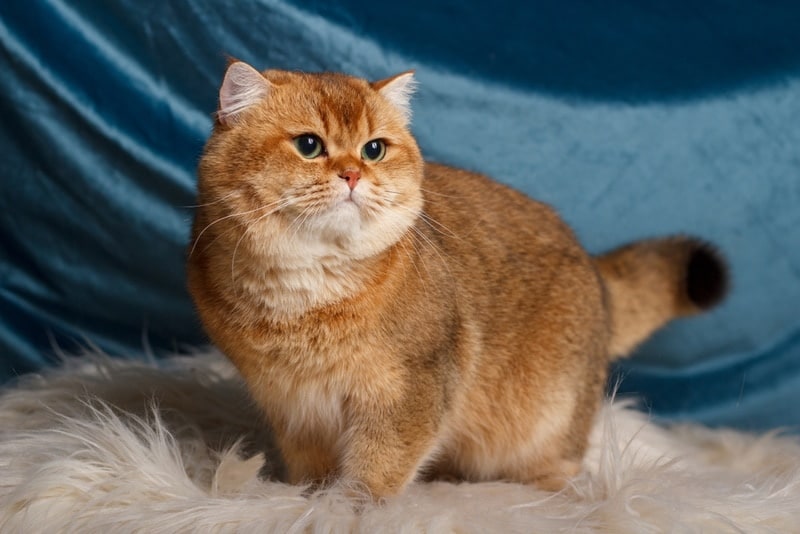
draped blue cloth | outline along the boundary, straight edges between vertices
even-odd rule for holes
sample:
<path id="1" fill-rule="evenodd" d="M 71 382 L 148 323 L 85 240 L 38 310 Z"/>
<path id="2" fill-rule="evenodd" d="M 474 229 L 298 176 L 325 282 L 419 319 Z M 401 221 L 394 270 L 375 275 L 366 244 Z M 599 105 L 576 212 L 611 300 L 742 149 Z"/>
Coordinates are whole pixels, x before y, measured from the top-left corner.
<path id="1" fill-rule="evenodd" d="M 609 4 L 547 0 L 495 6 L 466 2 L 391 2 L 256 0 L 107 1 L 3 0 L 0 7 L 0 379 L 52 365 L 56 346 L 68 352 L 89 343 L 117 356 L 162 355 L 206 342 L 185 288 L 184 260 L 195 193 L 194 169 L 211 126 L 217 89 L 229 55 L 263 68 L 342 71 L 376 80 L 413 67 L 420 82 L 412 127 L 427 158 L 486 173 L 557 207 L 592 253 L 638 238 L 680 232 L 700 235 L 716 243 L 731 261 L 734 290 L 725 305 L 708 316 L 674 322 L 616 369 L 621 392 L 639 395 L 656 416 L 754 428 L 800 424 L 800 147 L 800 5 L 796 2 L 645 0 Z"/>

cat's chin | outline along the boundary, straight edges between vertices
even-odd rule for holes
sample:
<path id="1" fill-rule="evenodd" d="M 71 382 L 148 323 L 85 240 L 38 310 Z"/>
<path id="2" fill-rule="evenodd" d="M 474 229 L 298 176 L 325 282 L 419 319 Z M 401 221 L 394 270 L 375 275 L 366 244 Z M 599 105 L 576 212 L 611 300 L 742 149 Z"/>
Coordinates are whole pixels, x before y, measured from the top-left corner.
<path id="1" fill-rule="evenodd" d="M 363 208 L 356 201 L 345 198 L 334 202 L 324 211 L 318 214 L 314 224 L 323 235 L 334 235 L 338 237 L 356 236 L 361 228 L 363 223 Z"/>
<path id="2" fill-rule="evenodd" d="M 400 211 L 382 210 L 378 213 L 365 204 L 363 200 L 357 198 L 337 201 L 326 210 L 307 222 L 308 235 L 315 235 L 318 243 L 325 244 L 353 260 L 362 259 L 380 253 L 394 245 L 409 230 L 415 218 L 413 210 Z"/>

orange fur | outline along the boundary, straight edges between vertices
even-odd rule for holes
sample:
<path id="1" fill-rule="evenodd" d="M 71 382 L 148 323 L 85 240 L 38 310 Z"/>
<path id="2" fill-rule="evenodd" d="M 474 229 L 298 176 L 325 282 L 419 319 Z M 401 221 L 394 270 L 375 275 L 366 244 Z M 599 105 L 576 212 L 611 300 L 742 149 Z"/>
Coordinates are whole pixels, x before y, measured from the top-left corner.
<path id="1" fill-rule="evenodd" d="M 592 420 L 602 397 L 609 357 L 626 352 L 669 318 L 714 304 L 714 297 L 693 305 L 690 297 L 699 291 L 686 283 L 709 285 L 699 293 L 719 297 L 724 293 L 724 265 L 707 247 L 687 237 L 647 241 L 593 260 L 553 210 L 481 175 L 424 162 L 407 126 L 412 73 L 373 83 L 343 75 L 258 71 L 234 61 L 221 87 L 219 116 L 199 167 L 199 201 L 188 264 L 189 286 L 207 333 L 240 370 L 252 395 L 273 425 L 292 483 L 345 479 L 362 482 L 376 499 L 394 494 L 419 475 L 450 476 L 471 480 L 508 479 L 556 489 L 579 470 Z M 312 133 L 325 145 L 316 157 L 305 159 L 293 139 Z M 385 141 L 385 157 L 372 162 L 361 150 L 371 140 Z M 656 312 L 639 321 L 639 311 L 652 307 Z M 695 266 L 697 253 L 710 261 Z"/>

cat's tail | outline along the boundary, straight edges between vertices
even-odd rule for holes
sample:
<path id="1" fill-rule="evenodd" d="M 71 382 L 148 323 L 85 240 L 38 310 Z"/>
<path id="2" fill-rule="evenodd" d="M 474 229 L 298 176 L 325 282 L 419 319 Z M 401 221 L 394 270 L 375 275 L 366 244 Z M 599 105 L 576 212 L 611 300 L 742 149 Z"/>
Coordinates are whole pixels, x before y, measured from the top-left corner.
<path id="1" fill-rule="evenodd" d="M 610 307 L 612 332 L 610 347 L 611 357 L 626 356 L 652 333 L 671 319 L 703 312 L 717 305 L 726 295 L 729 283 L 727 263 L 712 246 L 698 239 L 684 236 L 676 236 L 664 238 L 640 241 L 627 245 L 595 258 L 596 263 L 607 288 Z"/>

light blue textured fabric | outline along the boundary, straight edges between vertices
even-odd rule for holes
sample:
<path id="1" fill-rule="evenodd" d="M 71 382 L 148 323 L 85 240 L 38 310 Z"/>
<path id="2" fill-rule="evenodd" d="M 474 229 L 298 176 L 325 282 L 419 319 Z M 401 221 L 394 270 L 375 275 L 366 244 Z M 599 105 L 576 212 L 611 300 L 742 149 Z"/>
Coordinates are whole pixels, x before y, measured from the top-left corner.
<path id="1" fill-rule="evenodd" d="M 800 5 L 794 2 L 633 2 L 608 5 L 538 0 L 509 7 L 483 7 L 478 3 L 409 1 L 380 6 L 348 0 L 338 3 L 265 0 L 67 2 L 63 0 L 5 0 L 0 7 L 0 375 L 5 378 L 51 363 L 53 342 L 69 350 L 87 340 L 120 357 L 140 355 L 148 344 L 158 355 L 205 341 L 184 286 L 183 264 L 194 197 L 194 168 L 211 125 L 217 89 L 228 55 L 245 60 L 257 67 L 340 71 L 376 79 L 415 67 L 421 88 L 414 102 L 413 129 L 427 158 L 487 173 L 557 207 L 591 251 L 598 252 L 636 238 L 678 232 L 696 233 L 718 244 L 731 261 L 734 285 L 725 306 L 706 317 L 675 322 L 620 367 L 621 391 L 642 394 L 656 415 L 755 428 L 800 424 L 800 288 L 800 26 Z"/>

